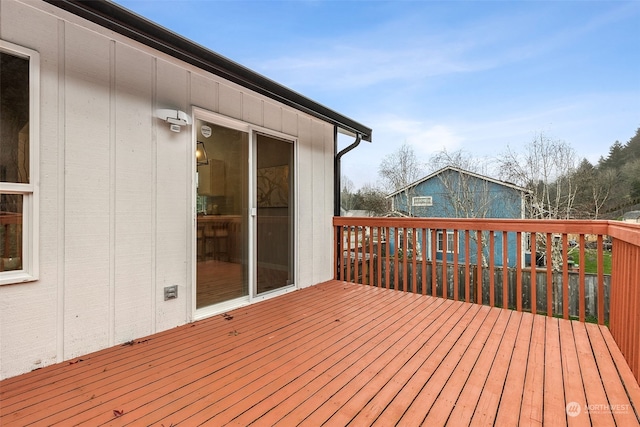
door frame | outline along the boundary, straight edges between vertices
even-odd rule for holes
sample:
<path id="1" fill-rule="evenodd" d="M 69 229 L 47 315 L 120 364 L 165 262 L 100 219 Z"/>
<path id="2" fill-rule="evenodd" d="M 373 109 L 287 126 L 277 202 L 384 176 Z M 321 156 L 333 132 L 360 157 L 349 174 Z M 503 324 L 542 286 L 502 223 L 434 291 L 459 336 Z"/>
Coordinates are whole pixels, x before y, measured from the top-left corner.
<path id="1" fill-rule="evenodd" d="M 272 298 L 298 289 L 299 265 L 299 240 L 298 226 L 299 222 L 298 195 L 298 137 L 255 125 L 198 107 L 192 106 L 191 153 L 195 153 L 197 140 L 196 120 L 203 120 L 214 124 L 248 133 L 249 138 L 248 156 L 249 184 L 248 195 L 249 199 L 248 238 L 248 251 L 249 255 L 248 264 L 248 295 L 196 310 L 197 280 L 197 191 L 196 174 L 197 170 L 195 154 L 191 155 L 190 182 L 190 205 L 189 228 L 187 234 L 189 239 L 191 272 L 190 285 L 188 286 L 187 297 L 191 308 L 189 321 L 194 321 L 215 315 L 256 302 Z M 293 185 L 292 192 L 294 203 L 293 226 L 293 272 L 294 282 L 290 285 L 257 295 L 257 200 L 256 191 L 257 179 L 255 158 L 258 133 L 293 143 Z"/>

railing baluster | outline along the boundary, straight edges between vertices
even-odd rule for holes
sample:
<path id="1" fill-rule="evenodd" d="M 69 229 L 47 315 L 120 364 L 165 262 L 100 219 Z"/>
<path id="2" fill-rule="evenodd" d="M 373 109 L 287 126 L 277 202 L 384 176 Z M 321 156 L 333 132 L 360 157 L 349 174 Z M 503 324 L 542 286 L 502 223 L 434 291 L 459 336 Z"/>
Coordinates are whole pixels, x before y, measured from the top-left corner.
<path id="1" fill-rule="evenodd" d="M 470 230 L 465 230 L 465 302 L 471 302 L 470 293 L 470 279 L 471 281 L 470 272 L 470 257 L 471 253 L 470 242 Z"/>
<path id="2" fill-rule="evenodd" d="M 407 293 L 408 278 L 407 280 L 408 274 L 408 249 L 409 240 L 408 235 L 408 228 L 403 228 L 403 245 L 404 243 L 403 252 L 402 263 L 403 267 L 402 284 L 402 290 Z"/>
<path id="3" fill-rule="evenodd" d="M 353 279 L 354 283 L 360 283 L 360 269 L 358 265 L 359 258 L 360 246 L 358 243 L 358 238 L 360 233 L 358 233 L 358 227 L 355 227 L 353 231 L 354 237 L 354 243 L 355 247 L 353 253 L 354 253 L 353 264 Z"/>
<path id="4" fill-rule="evenodd" d="M 396 227 L 393 228 L 395 237 L 394 246 L 394 254 L 393 258 L 394 268 L 394 276 L 393 289 L 399 290 L 399 264 L 398 260 L 399 254 L 399 247 L 400 229 Z"/>
<path id="5" fill-rule="evenodd" d="M 477 273 L 476 282 L 476 304 L 483 304 L 483 297 L 482 293 L 483 289 L 483 270 L 483 258 L 482 235 L 482 230 L 476 230 L 476 243 L 477 255 L 476 269 Z"/>
<path id="6" fill-rule="evenodd" d="M 516 292 L 515 296 L 516 300 L 516 310 L 520 312 L 523 311 L 523 307 L 522 272 L 522 235 L 520 231 L 516 231 Z"/>
<path id="7" fill-rule="evenodd" d="M 427 252 L 427 229 L 422 227 L 422 244 L 421 248 L 422 256 L 422 267 L 421 284 L 422 288 L 421 291 L 422 295 L 426 295 L 426 287 L 427 281 L 426 283 L 427 276 L 426 272 L 427 272 L 426 264 Z"/>
<path id="8" fill-rule="evenodd" d="M 552 234 L 547 232 L 546 237 L 546 256 L 545 262 L 546 266 L 547 286 L 547 316 L 552 317 L 554 313 L 553 306 L 554 308 L 554 288 L 553 284 L 552 255 Z"/>
<path id="9" fill-rule="evenodd" d="M 335 258 L 337 260 L 341 260 L 342 258 L 341 254 L 338 253 L 341 252 L 341 245 L 338 244 L 343 241 L 342 239 L 341 232 L 342 226 L 334 225 L 333 230 L 333 234 L 334 242 L 333 242 Z M 334 262 L 334 280 L 342 280 L 341 276 L 340 271 L 342 267 L 342 262 Z"/>
<path id="10" fill-rule="evenodd" d="M 411 250 L 412 258 L 412 267 L 411 284 L 410 291 L 416 294 L 417 290 L 416 280 L 417 274 L 417 268 L 416 264 L 417 260 L 417 248 L 416 239 L 417 229 L 412 227 L 412 252 Z"/>
<path id="11" fill-rule="evenodd" d="M 366 233 L 364 234 L 368 236 L 368 260 L 367 277 L 368 285 L 375 286 L 375 278 L 374 255 L 374 238 L 373 229 L 370 225 L 366 227 L 368 234 Z"/>
<path id="12" fill-rule="evenodd" d="M 390 274 L 391 264 L 390 241 L 390 227 L 384 227 L 385 239 L 385 289 L 390 289 Z"/>
<path id="13" fill-rule="evenodd" d="M 568 243 L 567 234 L 563 232 L 562 237 L 562 261 L 563 283 L 563 318 L 568 320 L 569 316 L 569 278 L 568 269 L 569 265 L 568 260 Z"/>
<path id="14" fill-rule="evenodd" d="M 347 246 L 346 257 L 346 268 L 347 266 L 346 274 L 347 280 L 350 281 L 352 280 L 351 273 L 351 229 L 350 225 L 347 229 L 347 243 L 346 248 Z M 353 282 L 355 283 L 356 282 L 355 277 L 354 278 Z"/>
<path id="15" fill-rule="evenodd" d="M 453 270 L 453 285 L 454 289 L 453 292 L 455 301 L 459 301 L 459 264 L 458 260 L 459 254 L 459 249 L 458 230 L 454 228 L 453 235 L 453 240 L 454 244 L 453 253 L 453 260 L 454 265 Z"/>
<path id="16" fill-rule="evenodd" d="M 582 233 L 580 233 L 578 242 L 579 248 L 579 257 L 580 261 L 579 270 L 579 318 L 580 322 L 585 322 L 585 306 L 586 300 L 585 277 L 586 263 L 585 240 L 585 235 Z"/>
<path id="17" fill-rule="evenodd" d="M 495 306 L 495 237 L 494 232 L 490 230 L 489 233 L 489 304 L 492 308 Z"/>
<path id="18" fill-rule="evenodd" d="M 508 273 L 508 233 L 505 231 L 503 231 L 502 249 L 503 251 L 503 279 L 502 283 L 503 299 L 503 308 L 508 309 L 509 307 L 508 292 L 509 288 Z"/>
<path id="19" fill-rule="evenodd" d="M 376 275 L 376 285 L 378 288 L 382 287 L 382 249 L 381 228 L 382 227 L 378 226 L 375 228 L 376 232 L 376 239 L 377 243 L 376 254 L 376 263 L 377 268 Z"/>
<path id="20" fill-rule="evenodd" d="M 442 297 L 446 299 L 448 298 L 448 280 L 447 261 L 447 257 L 448 251 L 447 244 L 448 240 L 447 229 L 443 229 L 442 232 L 443 239 L 442 256 Z"/>
<path id="21" fill-rule="evenodd" d="M 627 359 L 632 370 L 635 374 L 636 379 L 640 381 L 640 323 L 638 314 L 640 310 L 640 292 L 638 283 L 640 283 L 640 248 L 625 244 L 627 251 L 625 274 L 623 280 L 625 280 L 625 289 L 628 294 L 626 298 L 624 306 L 621 311 L 624 313 L 626 320 L 625 325 L 626 334 L 624 342 L 624 347 L 628 350 L 622 352 L 628 354 Z"/>
<path id="22" fill-rule="evenodd" d="M 435 297 L 437 294 L 437 234 L 437 230 L 432 228 L 430 231 L 431 233 L 431 246 L 432 250 L 431 257 L 431 295 Z"/>
<path id="23" fill-rule="evenodd" d="M 531 291 L 530 289 L 531 300 L 530 305 L 531 309 L 531 313 L 537 314 L 537 283 L 536 256 L 536 233 L 531 233 L 529 238 L 531 247 L 530 254 L 530 283 Z"/>
<path id="24" fill-rule="evenodd" d="M 597 237 L 597 265 L 598 287 L 598 310 L 598 324 L 604 324 L 604 254 L 603 235 L 599 234 Z"/>

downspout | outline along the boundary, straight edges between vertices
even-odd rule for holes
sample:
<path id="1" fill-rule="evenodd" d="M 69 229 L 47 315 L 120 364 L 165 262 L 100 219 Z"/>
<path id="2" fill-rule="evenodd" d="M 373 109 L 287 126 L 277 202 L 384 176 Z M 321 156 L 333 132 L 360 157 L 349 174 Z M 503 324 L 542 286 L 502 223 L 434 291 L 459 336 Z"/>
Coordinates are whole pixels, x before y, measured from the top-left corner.
<path id="1" fill-rule="evenodd" d="M 361 135 L 357 133 L 356 139 L 352 144 L 346 147 L 335 155 L 334 162 L 334 216 L 341 216 L 341 160 L 342 156 L 357 147 L 361 141 Z M 337 252 L 335 255 L 335 264 L 336 272 L 341 271 L 342 258 L 342 242 L 341 233 L 338 233 L 334 228 L 334 236 Z M 336 128 L 335 141 L 335 150 L 337 150 L 337 130 Z M 337 275 L 334 279 L 338 279 Z"/>
<path id="2" fill-rule="evenodd" d="M 341 163 L 340 163 L 342 156 L 355 148 L 360 144 L 361 140 L 361 135 L 357 133 L 355 142 L 345 148 L 336 154 L 334 161 L 334 216 L 340 216 L 341 212 Z M 337 148 L 337 134 L 335 138 L 336 150 Z"/>

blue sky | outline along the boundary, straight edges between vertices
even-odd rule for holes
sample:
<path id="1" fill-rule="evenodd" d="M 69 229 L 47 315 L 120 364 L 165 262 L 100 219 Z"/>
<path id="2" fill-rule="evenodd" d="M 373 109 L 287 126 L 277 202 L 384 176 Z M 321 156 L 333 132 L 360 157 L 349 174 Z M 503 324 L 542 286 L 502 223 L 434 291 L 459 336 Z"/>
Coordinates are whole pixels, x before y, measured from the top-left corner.
<path id="1" fill-rule="evenodd" d="M 118 0 L 119 4 L 155 22 L 374 129 L 372 144 L 364 143 L 343 158 L 344 174 L 358 187 L 379 182 L 377 170 L 382 158 L 396 151 L 404 143 L 410 144 L 424 163 L 436 152 L 462 150 L 481 159 L 496 157 L 508 147 L 518 149 L 542 132 L 552 139 L 565 140 L 583 157 L 594 163 L 607 154 L 610 146 L 617 140 L 625 144 L 640 126 L 640 1 L 337 1 L 303 0 L 294 1 Z M 353 139 L 341 138 L 341 145 L 350 144 Z"/>

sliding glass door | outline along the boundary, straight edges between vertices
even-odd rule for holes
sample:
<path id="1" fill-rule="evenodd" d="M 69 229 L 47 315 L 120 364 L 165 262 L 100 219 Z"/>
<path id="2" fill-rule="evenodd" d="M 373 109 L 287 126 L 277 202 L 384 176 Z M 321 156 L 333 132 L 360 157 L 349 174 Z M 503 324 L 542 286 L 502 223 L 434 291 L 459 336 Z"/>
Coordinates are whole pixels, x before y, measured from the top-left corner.
<path id="1" fill-rule="evenodd" d="M 232 122 L 228 126 L 196 117 L 194 133 L 196 137 L 196 181 L 197 185 L 196 204 L 196 251 L 195 308 L 199 310 L 209 307 L 227 309 L 236 305 L 292 285 L 294 281 L 294 143 L 280 138 L 252 131 L 240 122 L 235 129 Z M 204 310 L 201 314 L 205 315 L 211 310 Z"/>
<path id="2" fill-rule="evenodd" d="M 195 131 L 197 138 L 196 151 L 197 185 L 196 208 L 197 212 L 196 231 L 197 266 L 196 271 L 196 309 L 210 306 L 249 295 L 249 258 L 248 237 L 249 233 L 248 180 L 249 133 L 221 126 L 201 120 L 196 120 Z"/>
<path id="3" fill-rule="evenodd" d="M 256 242 L 257 250 L 257 263 L 256 282 L 258 294 L 276 290 L 294 284 L 294 187 L 293 183 L 294 171 L 294 157 L 293 142 L 278 139 L 265 135 L 257 134 L 256 143 L 256 192 L 257 214 Z"/>

